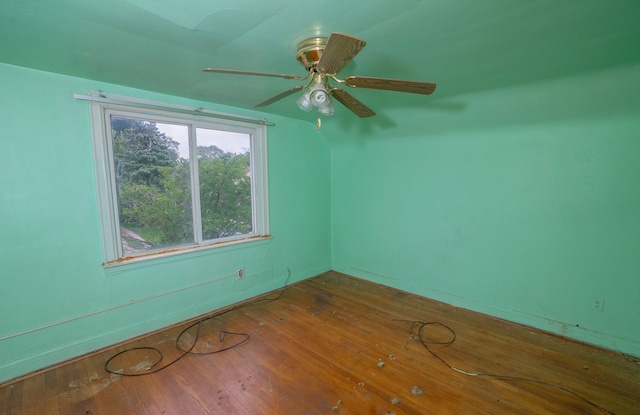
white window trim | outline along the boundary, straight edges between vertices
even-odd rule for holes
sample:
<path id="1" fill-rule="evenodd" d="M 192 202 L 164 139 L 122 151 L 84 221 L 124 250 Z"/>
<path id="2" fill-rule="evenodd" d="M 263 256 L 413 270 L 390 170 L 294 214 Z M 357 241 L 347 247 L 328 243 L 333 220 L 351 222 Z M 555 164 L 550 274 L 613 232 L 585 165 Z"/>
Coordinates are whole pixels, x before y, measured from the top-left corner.
<path id="1" fill-rule="evenodd" d="M 107 267 L 160 258 L 185 253 L 226 246 L 270 237 L 269 218 L 267 141 L 267 125 L 274 125 L 262 120 L 245 121 L 241 118 L 224 114 L 222 118 L 217 118 L 214 112 L 203 115 L 203 109 L 187 111 L 182 107 L 177 107 L 175 112 L 170 105 L 133 99 L 128 103 L 125 97 L 118 97 L 117 100 L 108 99 L 102 94 L 97 97 L 76 95 L 76 98 L 90 100 L 90 107 L 97 191 L 103 240 L 104 266 Z M 222 238 L 211 241 L 202 241 L 202 234 L 198 235 L 199 224 L 194 223 L 195 244 L 191 245 L 171 247 L 142 253 L 140 255 L 123 257 L 120 239 L 120 229 L 118 216 L 110 122 L 110 114 L 126 117 L 140 118 L 163 122 L 192 125 L 191 134 L 195 134 L 195 128 L 211 128 L 234 132 L 246 133 L 252 135 L 251 144 L 252 194 L 253 232 L 237 237 Z M 198 176 L 193 174 L 192 193 L 197 193 L 198 185 Z M 194 214 L 194 222 L 200 220 L 198 215 Z M 194 209 L 199 209 L 199 203 L 194 203 Z M 194 201 L 199 200 L 199 195 L 195 195 Z M 196 143 L 191 139 L 192 145 Z"/>

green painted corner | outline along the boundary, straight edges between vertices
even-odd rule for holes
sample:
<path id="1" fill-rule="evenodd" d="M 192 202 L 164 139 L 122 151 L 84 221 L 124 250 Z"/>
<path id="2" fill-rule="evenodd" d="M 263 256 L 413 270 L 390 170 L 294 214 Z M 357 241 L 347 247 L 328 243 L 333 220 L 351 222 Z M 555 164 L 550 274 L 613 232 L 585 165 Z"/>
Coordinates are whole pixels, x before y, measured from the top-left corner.
<path id="1" fill-rule="evenodd" d="M 3 287 L 0 291 L 0 312 L 5 318 L 0 331 L 0 382 L 61 361 L 282 287 L 291 271 L 290 283 L 330 270 L 330 154 L 326 140 L 308 139 L 311 132 L 307 123 L 268 116 L 276 125 L 268 130 L 271 239 L 180 255 L 166 259 L 104 269 L 97 200 L 88 102 L 74 99 L 74 94 L 99 89 L 120 95 L 252 116 L 261 115 L 225 107 L 18 67 L 0 64 L 1 103 L 0 126 L 4 157 L 0 167 L 0 267 Z M 246 277 L 238 281 L 234 276 L 237 267 L 245 267 Z"/>
<path id="2" fill-rule="evenodd" d="M 392 115 L 396 125 L 353 134 L 350 140 L 332 140 L 332 268 L 430 297 L 640 357 L 640 332 L 637 327 L 640 315 L 640 190 L 640 67 L 633 65 L 531 84 L 457 97 L 450 109 L 396 110 Z M 595 311 L 591 305 L 596 298 L 606 301 L 603 311 Z"/>

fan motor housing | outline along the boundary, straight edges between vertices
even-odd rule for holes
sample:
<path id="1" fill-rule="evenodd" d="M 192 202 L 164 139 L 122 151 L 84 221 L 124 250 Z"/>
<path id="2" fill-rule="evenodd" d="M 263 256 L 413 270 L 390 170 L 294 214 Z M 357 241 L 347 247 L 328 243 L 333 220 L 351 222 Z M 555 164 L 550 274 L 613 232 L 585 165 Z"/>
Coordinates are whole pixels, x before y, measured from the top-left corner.
<path id="1" fill-rule="evenodd" d="M 304 40 L 298 44 L 296 56 L 297 61 L 308 70 L 317 65 L 327 44 L 328 38 L 324 37 L 316 37 Z"/>

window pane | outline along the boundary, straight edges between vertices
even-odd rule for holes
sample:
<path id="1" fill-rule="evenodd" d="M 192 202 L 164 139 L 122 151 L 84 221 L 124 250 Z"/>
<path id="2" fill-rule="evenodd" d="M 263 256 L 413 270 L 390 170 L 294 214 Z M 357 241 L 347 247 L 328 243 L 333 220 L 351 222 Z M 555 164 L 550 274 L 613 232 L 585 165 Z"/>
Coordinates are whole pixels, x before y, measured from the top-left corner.
<path id="1" fill-rule="evenodd" d="M 209 240 L 245 234 L 253 232 L 250 151 L 250 134 L 236 133 L 208 129 L 196 128 L 198 156 L 198 169 L 200 188 L 200 205 L 203 240 Z"/>
<path id="2" fill-rule="evenodd" d="M 161 124 L 146 120 L 112 117 L 111 122 L 117 199 L 122 250 L 124 256 L 161 248 L 194 243 L 190 184 L 188 140 L 188 127 L 183 125 Z"/>

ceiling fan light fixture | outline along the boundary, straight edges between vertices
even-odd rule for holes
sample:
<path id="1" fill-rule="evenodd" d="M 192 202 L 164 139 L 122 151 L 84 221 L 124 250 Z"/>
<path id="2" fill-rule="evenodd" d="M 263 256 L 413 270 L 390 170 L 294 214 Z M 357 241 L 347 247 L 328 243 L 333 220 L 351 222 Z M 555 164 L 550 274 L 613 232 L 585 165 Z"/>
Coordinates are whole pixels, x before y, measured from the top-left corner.
<path id="1" fill-rule="evenodd" d="M 319 108 L 327 106 L 331 103 L 330 97 L 325 87 L 322 83 L 317 83 L 310 92 L 310 100 L 313 105 Z"/>
<path id="2" fill-rule="evenodd" d="M 322 115 L 334 115 L 334 108 L 331 96 L 324 82 L 320 79 L 316 79 L 314 84 L 307 89 L 305 91 L 297 100 L 296 102 L 299 108 L 309 113 L 314 107 L 318 109 L 318 113 Z"/>
<path id="3" fill-rule="evenodd" d="M 310 99 L 310 91 L 305 91 L 298 99 L 296 102 L 300 109 L 301 109 L 306 112 L 310 112 L 312 110 L 313 106 Z"/>
<path id="4" fill-rule="evenodd" d="M 327 105 L 322 106 L 318 107 L 318 113 L 324 115 L 333 115 L 334 113 L 334 108 L 333 104 L 331 100 L 329 100 Z"/>

